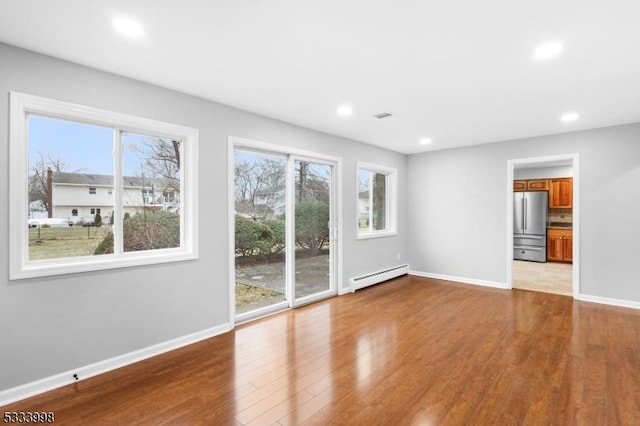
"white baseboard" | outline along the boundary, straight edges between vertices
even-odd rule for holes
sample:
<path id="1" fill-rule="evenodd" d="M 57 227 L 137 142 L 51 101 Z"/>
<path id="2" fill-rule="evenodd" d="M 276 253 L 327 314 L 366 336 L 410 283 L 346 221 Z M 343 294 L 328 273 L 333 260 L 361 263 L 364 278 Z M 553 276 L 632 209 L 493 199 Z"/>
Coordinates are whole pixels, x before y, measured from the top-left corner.
<path id="1" fill-rule="evenodd" d="M 483 286 L 504 289 L 508 289 L 507 283 L 503 283 L 453 276 L 417 271 L 410 270 L 408 274 L 422 277 L 431 278 Z M 585 294 L 579 294 L 576 300 L 620 307 L 635 309 L 640 309 L 640 302 L 611 298 L 597 296 Z"/>
<path id="2" fill-rule="evenodd" d="M 591 295 L 583 294 L 578 294 L 577 300 L 602 304 L 615 306 L 636 309 L 640 309 L 640 302 L 631 301 L 620 299 L 609 298 Z"/>
<path id="3" fill-rule="evenodd" d="M 0 407 L 29 397 L 55 389 L 75 382 L 74 374 L 78 376 L 78 380 L 86 379 L 164 353 L 232 330 L 231 324 L 227 323 L 222 325 L 177 338 L 125 354 L 74 369 L 6 390 L 0 391 Z"/>
<path id="4" fill-rule="evenodd" d="M 408 275 L 413 275 L 421 277 L 431 278 L 444 280 L 458 282 L 462 283 L 495 288 L 504 289 L 508 289 L 508 285 L 505 283 L 483 280 L 454 276 L 446 275 L 417 271 L 410 270 Z"/>
<path id="5" fill-rule="evenodd" d="M 353 293 L 355 290 L 350 286 L 342 287 L 342 286 L 338 288 L 338 296 L 341 296 L 346 294 Z"/>

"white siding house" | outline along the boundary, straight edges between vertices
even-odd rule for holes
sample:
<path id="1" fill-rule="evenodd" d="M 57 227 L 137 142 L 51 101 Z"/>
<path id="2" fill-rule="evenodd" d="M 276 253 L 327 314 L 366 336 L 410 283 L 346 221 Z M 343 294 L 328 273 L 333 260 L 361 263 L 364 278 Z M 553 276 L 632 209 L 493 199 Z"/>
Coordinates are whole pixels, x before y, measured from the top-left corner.
<path id="1" fill-rule="evenodd" d="M 49 193 L 50 218 L 65 218 L 75 221 L 93 219 L 98 212 L 106 223 L 112 213 L 114 203 L 113 176 L 107 175 L 58 172 L 50 172 L 49 177 L 50 188 Z M 179 211 L 179 191 L 171 187 L 162 179 L 151 179 L 125 176 L 123 196 L 124 212 L 133 215 L 145 209 L 167 210 L 175 212 Z"/>

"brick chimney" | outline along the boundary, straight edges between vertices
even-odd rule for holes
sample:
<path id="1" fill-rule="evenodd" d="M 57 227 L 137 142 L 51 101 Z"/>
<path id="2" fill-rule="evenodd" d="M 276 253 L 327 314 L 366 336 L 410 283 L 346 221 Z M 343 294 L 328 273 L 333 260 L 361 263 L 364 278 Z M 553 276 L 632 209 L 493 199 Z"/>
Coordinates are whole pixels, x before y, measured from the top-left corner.
<path id="1" fill-rule="evenodd" d="M 52 203 L 52 176 L 53 172 L 52 172 L 51 168 L 48 168 L 47 173 L 47 210 L 48 218 L 52 218 L 52 212 L 53 208 Z"/>

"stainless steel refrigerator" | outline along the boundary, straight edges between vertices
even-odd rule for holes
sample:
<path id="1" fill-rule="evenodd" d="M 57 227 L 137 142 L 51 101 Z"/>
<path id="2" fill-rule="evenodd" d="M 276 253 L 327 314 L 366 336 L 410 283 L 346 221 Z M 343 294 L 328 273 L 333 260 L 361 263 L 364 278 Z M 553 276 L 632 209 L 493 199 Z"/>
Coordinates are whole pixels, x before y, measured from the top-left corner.
<path id="1" fill-rule="evenodd" d="M 546 233 L 548 206 L 548 195 L 546 191 L 541 191 L 537 192 L 514 192 L 514 206 L 513 210 L 514 218 L 514 259 L 519 260 L 526 260 L 540 262 L 546 262 Z"/>

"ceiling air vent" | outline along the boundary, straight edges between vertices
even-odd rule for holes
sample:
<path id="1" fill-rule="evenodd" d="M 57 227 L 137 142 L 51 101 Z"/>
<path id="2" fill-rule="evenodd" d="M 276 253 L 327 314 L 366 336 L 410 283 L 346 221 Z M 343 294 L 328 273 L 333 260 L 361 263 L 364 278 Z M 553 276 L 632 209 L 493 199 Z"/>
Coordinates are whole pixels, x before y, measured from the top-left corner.
<path id="1" fill-rule="evenodd" d="M 392 116 L 392 114 L 387 112 L 383 112 L 374 115 L 375 118 L 382 119 L 387 118 Z"/>

